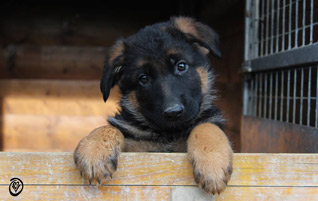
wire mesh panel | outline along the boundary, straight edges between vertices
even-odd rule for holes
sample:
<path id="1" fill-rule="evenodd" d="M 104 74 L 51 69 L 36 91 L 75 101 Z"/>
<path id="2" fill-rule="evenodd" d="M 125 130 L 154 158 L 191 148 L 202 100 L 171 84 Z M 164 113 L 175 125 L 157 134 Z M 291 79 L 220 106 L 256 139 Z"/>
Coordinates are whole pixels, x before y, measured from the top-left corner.
<path id="1" fill-rule="evenodd" d="M 279 121 L 309 126 L 318 128 L 318 100 L 317 96 L 318 92 L 318 84 L 317 80 L 318 76 L 318 65 L 316 64 L 296 67 L 289 69 L 285 69 L 270 71 L 261 71 L 250 74 L 250 77 L 247 82 L 248 93 L 247 104 L 247 115 Z"/>
<path id="2" fill-rule="evenodd" d="M 318 128 L 318 65 L 318 0 L 247 0 L 246 5 L 246 15 L 245 60 L 243 68 L 245 72 L 244 97 L 244 110 L 243 114 L 251 116 L 296 124 Z"/>
<path id="3" fill-rule="evenodd" d="M 254 32 L 249 41 L 250 55 L 250 59 L 266 56 L 313 44 L 318 43 L 318 0 L 257 0 L 255 1 L 250 1 L 253 11 L 253 20 L 251 21 Z"/>

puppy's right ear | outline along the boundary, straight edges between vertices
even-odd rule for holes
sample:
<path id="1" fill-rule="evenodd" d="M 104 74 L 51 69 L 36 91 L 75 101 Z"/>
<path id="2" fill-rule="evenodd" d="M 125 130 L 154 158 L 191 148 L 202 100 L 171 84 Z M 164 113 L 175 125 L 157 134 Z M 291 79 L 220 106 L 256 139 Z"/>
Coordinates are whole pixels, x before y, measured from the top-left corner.
<path id="1" fill-rule="evenodd" d="M 103 98 L 105 102 L 108 98 L 110 93 L 110 89 L 120 80 L 124 65 L 124 54 L 125 46 L 124 41 L 121 39 L 116 41 L 114 45 L 112 46 L 108 52 L 103 70 L 103 71 L 100 84 L 100 88 L 103 95 Z"/>

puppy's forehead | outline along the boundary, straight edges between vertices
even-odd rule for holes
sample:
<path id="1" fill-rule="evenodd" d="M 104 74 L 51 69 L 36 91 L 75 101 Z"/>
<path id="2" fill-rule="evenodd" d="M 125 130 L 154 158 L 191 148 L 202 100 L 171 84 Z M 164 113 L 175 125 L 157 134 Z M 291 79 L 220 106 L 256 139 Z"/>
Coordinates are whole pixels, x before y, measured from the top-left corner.
<path id="1" fill-rule="evenodd" d="M 173 40 L 170 35 L 162 31 L 158 30 L 157 32 L 154 30 L 142 30 L 137 33 L 129 38 L 128 41 L 128 49 L 129 49 L 135 53 L 140 54 L 144 54 L 149 53 L 150 55 L 156 53 L 158 54 L 161 50 L 162 51 L 164 46 L 168 43 L 173 41 Z"/>
<path id="2" fill-rule="evenodd" d="M 132 49 L 130 50 L 135 52 L 133 53 L 142 54 L 149 54 L 149 56 L 156 55 L 162 53 L 175 46 L 184 46 L 186 42 L 185 42 L 184 38 L 180 37 L 181 36 L 178 37 L 170 31 L 163 29 L 160 25 L 156 24 L 156 25 L 149 26 L 139 31 L 135 34 L 128 38 L 127 43 L 128 49 Z M 169 29 L 172 30 L 173 28 Z"/>
<path id="3" fill-rule="evenodd" d="M 130 60 L 131 64 L 135 67 L 140 68 L 146 67 L 144 68 L 153 68 L 157 70 L 165 70 L 173 60 L 175 62 L 179 60 L 184 60 L 190 62 L 190 64 L 193 60 L 193 59 L 191 55 L 186 55 L 184 50 L 182 48 L 176 47 L 169 47 L 171 48 L 167 48 L 163 51 L 158 52 L 155 54 L 147 54 L 149 53 L 144 54 L 140 54 Z"/>
<path id="4" fill-rule="evenodd" d="M 134 41 L 132 44 L 128 45 L 127 50 L 128 61 L 135 64 L 137 67 L 141 67 L 149 63 L 159 65 L 163 65 L 172 57 L 179 57 L 189 61 L 189 63 L 192 59 L 191 47 L 189 48 L 190 45 L 185 42 L 176 40 L 172 37 L 168 36 L 156 35 L 146 35 L 148 36 L 138 38 L 139 40 Z"/>

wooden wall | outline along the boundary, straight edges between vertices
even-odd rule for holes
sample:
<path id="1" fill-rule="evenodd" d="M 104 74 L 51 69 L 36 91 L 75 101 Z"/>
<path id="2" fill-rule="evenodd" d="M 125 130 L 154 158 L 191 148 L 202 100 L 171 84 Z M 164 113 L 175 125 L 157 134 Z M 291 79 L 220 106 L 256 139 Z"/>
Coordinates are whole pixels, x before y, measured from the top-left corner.
<path id="1" fill-rule="evenodd" d="M 212 58 L 212 65 L 213 65 L 217 75 L 216 84 L 216 88 L 219 94 L 219 98 L 216 103 L 222 110 L 227 120 L 226 127 L 226 132 L 229 137 L 235 152 L 240 152 L 241 150 L 240 136 L 241 124 L 242 104 L 243 82 L 241 70 L 241 65 L 243 61 L 244 45 L 244 1 L 242 0 L 234 0 L 228 1 L 221 0 L 217 1 L 207 1 L 200 13 L 200 18 L 216 30 L 220 34 L 222 58 L 220 59 L 216 59 Z"/>
<path id="2" fill-rule="evenodd" d="M 107 48 L 119 37 L 127 37 L 146 25 L 167 20 L 170 16 L 182 14 L 193 16 L 211 25 L 221 34 L 223 59 L 214 61 L 218 75 L 216 86 L 220 93 L 219 104 L 228 120 L 226 129 L 236 151 L 240 151 L 240 141 L 241 89 L 241 79 L 239 70 L 242 59 L 243 45 L 243 15 L 242 1 L 234 1 L 225 5 L 218 3 L 223 1 L 212 1 L 208 3 L 204 1 L 165 1 L 147 3 L 121 3 L 103 4 L 93 3 L 88 5 L 77 2 L 46 2 L 42 4 L 32 2 L 6 2 L 2 7 L 4 11 L 0 15 L 0 132 L 1 136 L 0 143 L 1 149 L 7 151 L 72 151 L 80 139 L 93 129 L 106 123 L 105 118 L 117 110 L 116 104 L 119 96 L 118 89 L 113 90 L 110 100 L 105 104 L 99 91 L 99 81 Z M 222 8 L 225 12 L 217 14 L 215 8 Z M 233 13 L 233 7 L 238 10 Z"/>

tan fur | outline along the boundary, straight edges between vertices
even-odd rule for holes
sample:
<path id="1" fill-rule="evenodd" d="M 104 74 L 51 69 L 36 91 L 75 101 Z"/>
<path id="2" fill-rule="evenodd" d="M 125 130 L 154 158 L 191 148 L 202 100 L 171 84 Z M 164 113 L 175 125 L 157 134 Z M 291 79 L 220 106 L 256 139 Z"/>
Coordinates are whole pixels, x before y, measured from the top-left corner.
<path id="1" fill-rule="evenodd" d="M 117 157 L 119 153 L 124 147 L 124 137 L 120 131 L 116 128 L 109 125 L 98 128 L 94 130 L 87 136 L 82 139 L 78 145 L 74 153 L 74 158 L 75 162 L 83 177 L 90 181 L 95 180 L 99 182 L 108 179 L 112 172 L 114 172 L 117 167 Z M 114 166 L 114 161 L 116 161 L 116 166 Z"/>
<path id="2" fill-rule="evenodd" d="M 192 131 L 187 141 L 188 145 L 188 155 L 193 164 L 194 177 L 199 186 L 209 193 L 219 193 L 223 191 L 226 187 L 227 183 L 230 179 L 232 171 L 232 156 L 233 152 L 229 143 L 228 139 L 222 130 L 217 126 L 213 124 L 209 123 L 204 123 L 195 127 Z"/>
<path id="3" fill-rule="evenodd" d="M 207 70 L 203 67 L 198 67 L 196 70 L 200 77 L 201 85 L 201 89 L 203 94 L 206 94 L 208 89 L 208 75 Z"/>
<path id="4" fill-rule="evenodd" d="M 141 58 L 141 60 L 140 58 L 137 62 L 137 66 L 139 67 L 142 67 L 144 65 L 148 62 L 146 59 Z"/>
<path id="5" fill-rule="evenodd" d="M 204 54 L 207 55 L 211 52 L 206 48 L 199 45 L 197 45 L 197 47 L 199 50 L 200 51 Z"/>
<path id="6" fill-rule="evenodd" d="M 112 64 L 115 59 L 119 56 L 122 55 L 125 49 L 124 42 L 121 40 L 118 41 L 111 47 L 109 55 L 109 64 Z"/>
<path id="7" fill-rule="evenodd" d="M 191 34 L 192 35 L 197 38 L 201 38 L 197 30 L 197 26 L 196 28 L 197 23 L 193 19 L 185 17 L 179 17 L 174 19 L 176 20 L 174 21 L 175 25 L 176 28 L 185 33 Z M 210 51 L 206 48 L 199 45 L 197 45 L 197 47 L 203 54 L 208 55 Z"/>
<path id="8" fill-rule="evenodd" d="M 168 50 L 167 51 L 167 55 L 170 55 L 168 56 L 178 54 L 182 53 L 182 51 L 176 48 L 172 48 Z"/>
<path id="9" fill-rule="evenodd" d="M 194 23 L 196 23 L 193 19 L 185 17 L 179 17 L 174 19 L 176 20 L 174 21 L 176 28 L 185 33 L 191 34 L 196 37 L 199 38 L 200 38 L 196 28 L 195 26 L 196 24 Z"/>
<path id="10" fill-rule="evenodd" d="M 162 143 L 150 141 L 137 141 L 132 139 L 126 138 L 125 139 L 125 146 L 124 151 L 127 152 L 186 152 L 186 148 L 187 148 L 185 141 L 182 139 L 170 142 L 168 144 L 166 143 Z"/>
<path id="11" fill-rule="evenodd" d="M 128 96 L 129 102 L 133 105 L 134 109 L 140 108 L 139 107 L 139 103 L 138 103 L 135 91 L 132 91 Z"/>

